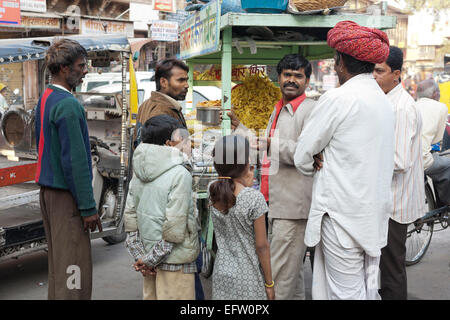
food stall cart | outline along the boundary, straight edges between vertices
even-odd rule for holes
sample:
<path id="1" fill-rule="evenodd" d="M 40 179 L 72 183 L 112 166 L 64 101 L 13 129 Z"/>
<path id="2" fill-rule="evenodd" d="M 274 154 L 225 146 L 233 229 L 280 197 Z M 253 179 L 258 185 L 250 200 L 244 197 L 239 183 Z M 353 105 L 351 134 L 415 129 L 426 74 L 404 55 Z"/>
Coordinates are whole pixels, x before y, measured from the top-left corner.
<path id="1" fill-rule="evenodd" d="M 351 20 L 363 26 L 384 29 L 395 28 L 396 22 L 396 17 L 382 15 L 378 16 L 371 16 L 363 14 L 305 15 L 283 14 L 270 14 L 231 12 L 221 15 L 221 7 L 217 1 L 212 1 L 200 11 L 192 15 L 180 25 L 180 58 L 186 60 L 189 67 L 189 84 L 188 101 L 192 101 L 192 86 L 214 85 L 222 88 L 222 102 L 223 120 L 221 124 L 221 130 L 223 135 L 231 134 L 230 119 L 226 114 L 232 107 L 232 68 L 233 64 L 244 65 L 254 65 L 275 66 L 284 55 L 292 53 L 300 53 L 310 61 L 334 57 L 334 50 L 329 47 L 326 42 L 326 33 L 340 21 Z M 209 249 L 213 249 L 213 229 L 212 222 L 209 218 L 206 190 L 197 189 L 198 205 L 202 223 L 202 232 Z M 194 65 L 221 65 L 221 81 L 194 81 L 194 69 Z M 250 38 L 250 30 L 253 34 L 259 29 L 259 39 Z M 186 108 L 189 112 L 194 106 L 187 104 Z M 290 34 L 291 38 L 285 37 Z"/>

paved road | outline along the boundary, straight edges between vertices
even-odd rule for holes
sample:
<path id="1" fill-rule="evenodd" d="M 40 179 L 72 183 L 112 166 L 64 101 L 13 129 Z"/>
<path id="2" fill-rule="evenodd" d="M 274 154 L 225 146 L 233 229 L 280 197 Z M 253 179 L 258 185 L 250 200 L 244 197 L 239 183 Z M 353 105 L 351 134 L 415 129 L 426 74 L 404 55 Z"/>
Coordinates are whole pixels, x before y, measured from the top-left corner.
<path id="1" fill-rule="evenodd" d="M 131 260 L 123 244 L 109 245 L 100 239 L 92 240 L 94 270 L 93 299 L 105 300 L 114 299 L 142 299 L 142 279 L 140 275 L 131 269 Z M 450 230 L 448 229 L 434 234 L 430 247 L 425 257 L 419 264 L 407 268 L 408 276 L 408 293 L 410 299 L 450 299 Z M 47 298 L 47 254 L 43 251 L 24 256 L 20 258 L 0 263 L 0 300 L 16 299 L 20 300 L 27 299 L 34 299 L 41 300 Z M 305 275 L 307 299 L 311 299 L 311 270 L 308 258 L 307 260 Z M 203 280 L 207 298 L 211 298 L 211 285 L 210 280 Z"/>

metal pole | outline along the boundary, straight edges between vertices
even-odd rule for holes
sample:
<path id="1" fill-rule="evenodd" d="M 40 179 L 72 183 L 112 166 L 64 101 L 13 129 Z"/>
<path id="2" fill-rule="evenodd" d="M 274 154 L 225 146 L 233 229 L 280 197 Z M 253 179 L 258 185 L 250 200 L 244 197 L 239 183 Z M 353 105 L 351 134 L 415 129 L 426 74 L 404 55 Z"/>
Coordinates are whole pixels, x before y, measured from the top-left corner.
<path id="1" fill-rule="evenodd" d="M 118 189 L 118 202 L 115 220 L 116 224 L 120 221 L 122 209 L 125 205 L 124 201 L 125 197 L 124 192 L 124 185 L 126 170 L 125 171 L 126 155 L 126 151 L 127 141 L 126 137 L 127 133 L 127 118 L 128 113 L 126 85 L 127 64 L 129 60 L 129 53 L 121 52 L 122 62 L 122 128 L 121 133 L 120 156 L 120 175 Z"/>
<path id="2" fill-rule="evenodd" d="M 194 69 L 195 63 L 191 61 L 187 61 L 187 64 L 189 68 L 188 79 L 188 80 L 189 87 L 186 99 L 186 113 L 190 113 L 195 106 L 193 106 L 193 96 L 194 76 Z"/>
<path id="3" fill-rule="evenodd" d="M 231 109 L 231 89 L 232 57 L 232 31 L 231 27 L 225 28 L 222 33 L 223 35 L 222 41 L 223 45 L 222 50 L 221 73 L 222 89 L 222 108 L 223 112 L 222 133 L 224 135 L 229 135 L 231 132 L 231 123 L 227 114 Z"/>

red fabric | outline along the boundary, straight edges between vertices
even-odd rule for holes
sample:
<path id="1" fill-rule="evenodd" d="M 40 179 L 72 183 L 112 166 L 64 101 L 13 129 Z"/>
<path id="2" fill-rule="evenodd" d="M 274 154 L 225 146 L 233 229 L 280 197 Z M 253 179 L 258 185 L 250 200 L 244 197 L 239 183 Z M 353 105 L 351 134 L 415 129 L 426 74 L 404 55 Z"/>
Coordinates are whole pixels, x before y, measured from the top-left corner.
<path id="1" fill-rule="evenodd" d="M 53 91 L 52 89 L 48 88 L 47 88 L 41 100 L 40 111 L 41 111 L 40 118 L 41 123 L 40 130 L 40 134 L 38 159 L 38 163 L 36 171 L 35 180 L 36 184 L 37 183 L 39 182 L 41 167 L 41 161 L 44 148 L 44 126 L 43 126 L 45 111 L 45 106 L 47 99 Z"/>
<path id="2" fill-rule="evenodd" d="M 365 61 L 373 63 L 381 63 L 387 60 L 389 53 L 389 39 L 385 32 L 377 29 L 361 26 L 352 21 L 343 21 L 336 24 L 334 28 L 330 30 L 327 35 L 327 44 L 338 51 L 349 55 L 360 61 Z"/>
<path id="3" fill-rule="evenodd" d="M 269 162 L 266 151 L 264 157 L 262 164 L 261 179 L 261 188 L 260 186 L 261 191 L 264 196 L 266 201 L 269 201 L 269 186 L 268 177 L 270 165 L 270 160 Z M 275 105 L 276 111 L 275 117 L 269 132 L 269 137 L 272 137 L 276 127 L 279 115 L 283 107 L 283 101 L 282 99 Z M 300 105 L 306 98 L 305 92 L 304 94 L 289 102 L 293 109 L 294 114 L 299 107 Z"/>

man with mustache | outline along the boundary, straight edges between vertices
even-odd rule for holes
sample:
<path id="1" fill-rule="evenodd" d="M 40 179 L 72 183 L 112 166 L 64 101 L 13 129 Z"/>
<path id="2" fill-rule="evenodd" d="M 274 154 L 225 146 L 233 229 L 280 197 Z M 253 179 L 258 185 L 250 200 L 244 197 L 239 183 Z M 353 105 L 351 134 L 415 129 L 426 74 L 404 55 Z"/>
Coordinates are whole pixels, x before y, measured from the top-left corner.
<path id="1" fill-rule="evenodd" d="M 185 99 L 189 87 L 188 80 L 188 75 L 189 67 L 183 61 L 175 59 L 167 59 L 158 63 L 155 70 L 156 91 L 153 91 L 150 98 L 142 103 L 138 110 L 136 127 L 134 135 L 135 139 L 135 147 L 140 141 L 140 128 L 147 120 L 157 115 L 166 114 L 176 119 L 181 123 L 183 127 L 187 129 L 186 121 L 182 113 L 182 108 L 179 102 Z"/>
<path id="2" fill-rule="evenodd" d="M 36 108 L 35 130 L 38 159 L 35 181 L 41 186 L 40 195 L 40 205 L 48 246 L 48 299 L 91 299 L 92 285 L 92 263 L 89 230 L 93 232 L 98 227 L 102 232 L 102 225 L 97 211 L 92 188 L 92 168 L 89 136 L 84 108 L 71 93 L 82 81 L 87 72 L 87 51 L 77 42 L 66 38 L 56 42 L 48 49 L 45 59 L 46 65 L 52 76 L 52 81 L 41 97 Z"/>
<path id="3" fill-rule="evenodd" d="M 134 134 L 134 148 L 141 142 L 141 128 L 148 119 L 165 114 L 174 118 L 179 121 L 180 125 L 187 130 L 187 125 L 182 110 L 182 106 L 178 101 L 185 100 L 189 86 L 188 81 L 188 77 L 189 67 L 183 61 L 176 59 L 167 59 L 158 63 L 155 70 L 156 91 L 153 91 L 150 98 L 142 103 L 138 111 L 135 131 Z M 129 231 L 126 242 L 128 247 L 133 248 L 140 247 L 140 242 L 137 231 Z M 199 276 L 196 271 L 195 276 L 196 294 L 197 300 L 204 300 L 204 295 Z"/>
<path id="4" fill-rule="evenodd" d="M 294 164 L 294 155 L 296 147 L 296 142 L 315 103 L 312 99 L 306 98 L 305 90 L 309 84 L 312 68 L 310 62 L 299 54 L 288 54 L 280 60 L 277 66 L 278 80 L 282 94 L 282 98 L 276 105 L 269 121 L 264 138 L 259 138 L 258 148 L 265 154 L 262 166 L 261 191 L 269 205 L 269 236 L 271 256 L 272 274 L 275 285 L 276 299 L 282 300 L 305 299 L 305 295 L 303 271 L 303 259 L 307 248 L 304 242 L 304 234 L 311 202 L 312 184 L 312 178 L 304 175 L 297 171 Z M 242 125 L 234 113 L 229 113 L 235 134 L 251 135 L 246 127 Z"/>

